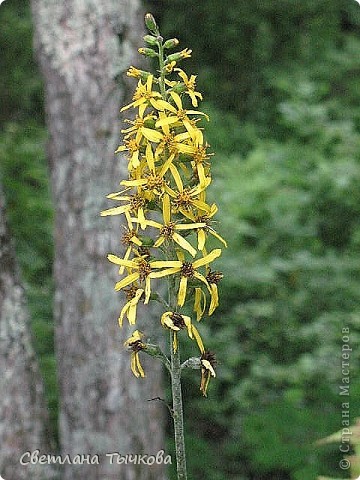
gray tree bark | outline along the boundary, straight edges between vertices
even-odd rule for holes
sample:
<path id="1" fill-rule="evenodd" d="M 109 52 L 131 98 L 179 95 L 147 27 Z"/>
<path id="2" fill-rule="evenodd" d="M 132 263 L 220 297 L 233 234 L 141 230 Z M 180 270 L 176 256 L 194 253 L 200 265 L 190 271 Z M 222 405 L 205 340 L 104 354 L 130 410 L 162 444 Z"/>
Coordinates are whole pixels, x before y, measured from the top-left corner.
<path id="1" fill-rule="evenodd" d="M 30 460 L 26 452 L 32 452 L 38 449 L 44 454 L 50 453 L 51 447 L 47 430 L 48 416 L 44 398 L 43 385 L 31 340 L 29 320 L 24 291 L 21 285 L 18 268 L 15 260 L 14 249 L 6 222 L 4 197 L 0 187 L 0 373 L 0 474 L 7 480 L 26 480 L 30 478 L 45 479 L 53 478 L 53 471 L 50 465 L 21 465 L 20 460 L 25 453 L 23 460 L 26 464 Z"/>
<path id="2" fill-rule="evenodd" d="M 140 380 L 135 378 L 129 369 L 130 355 L 124 350 L 123 342 L 131 332 L 118 329 L 117 319 L 123 298 L 114 292 L 116 273 L 106 259 L 107 252 L 119 252 L 121 230 L 118 218 L 101 218 L 98 212 L 109 207 L 104 195 L 119 188 L 118 181 L 127 175 L 126 163 L 113 154 L 119 143 L 120 123 L 118 117 L 120 105 L 128 100 L 123 75 L 130 64 L 137 63 L 135 52 L 141 40 L 143 18 L 139 0 L 32 0 L 36 49 L 45 81 L 47 125 L 50 133 L 49 154 L 55 210 L 55 305 L 56 339 L 60 393 L 60 438 L 63 455 L 90 454 L 100 456 L 100 465 L 64 465 L 63 480 L 101 479 L 146 480 L 164 478 L 164 465 L 111 464 L 107 453 L 136 454 L 154 454 L 164 448 L 163 427 L 163 407 L 160 402 L 147 402 L 149 398 L 161 395 L 161 366 L 155 362 L 145 363 L 147 378 Z"/>

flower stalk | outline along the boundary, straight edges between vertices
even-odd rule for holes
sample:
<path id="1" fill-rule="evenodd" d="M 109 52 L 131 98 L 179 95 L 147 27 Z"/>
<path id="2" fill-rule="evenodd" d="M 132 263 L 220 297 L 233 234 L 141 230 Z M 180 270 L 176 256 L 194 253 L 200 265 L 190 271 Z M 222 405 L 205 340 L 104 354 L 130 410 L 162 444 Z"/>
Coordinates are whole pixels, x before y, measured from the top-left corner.
<path id="1" fill-rule="evenodd" d="M 185 449 L 184 428 L 183 405 L 182 401 L 181 378 L 181 372 L 180 351 L 178 347 L 175 352 L 171 348 L 171 385 L 172 389 L 173 411 L 174 435 L 176 456 L 177 472 L 178 480 L 187 480 L 186 458 Z M 170 344 L 173 344 L 175 332 L 170 331 Z"/>
<path id="2" fill-rule="evenodd" d="M 139 49 L 139 53 L 158 60 L 159 68 L 157 75 L 131 66 L 126 74 L 139 80 L 131 103 L 123 107 L 120 111 L 131 111 L 135 114 L 125 121 L 129 127 L 122 130 L 125 139 L 115 152 L 125 154 L 128 162 L 128 177 L 120 182 L 121 190 L 107 195 L 109 199 L 118 202 L 117 206 L 101 211 L 102 216 L 123 215 L 126 221 L 125 233 L 120 240 L 126 249 L 123 256 L 111 253 L 107 259 L 118 267 L 120 278 L 115 287 L 116 291 L 125 293 L 126 301 L 119 314 L 119 326 L 127 319 L 130 325 L 138 324 L 137 307 L 140 302 L 145 305 L 157 300 L 165 309 L 160 319 L 159 325 L 169 331 L 169 354 L 164 353 L 159 346 L 148 342 L 144 333 L 138 329 L 123 343 L 131 352 L 130 367 L 137 378 L 146 377 L 139 357 L 144 353 L 160 360 L 169 372 L 171 377 L 172 403 L 177 471 L 178 480 L 187 480 L 181 376 L 184 367 L 200 370 L 200 391 L 206 397 L 210 379 L 215 376 L 215 355 L 205 349 L 201 336 L 190 315 L 198 321 L 213 314 L 219 303 L 217 286 L 223 273 L 212 270 L 211 265 L 221 254 L 221 248 L 207 249 L 210 236 L 226 247 L 226 242 L 214 229 L 214 217 L 218 210 L 216 204 L 207 202 L 206 193 L 212 179 L 209 146 L 204 139 L 202 122 L 210 120 L 206 114 L 197 109 L 202 94 L 196 91 L 196 75 L 188 75 L 176 65 L 191 55 L 191 50 L 186 49 L 173 53 L 167 53 L 180 43 L 176 38 L 164 40 L 153 16 L 146 13 L 145 22 L 150 34 L 143 37 L 147 46 Z M 185 340 L 183 330 L 195 344 L 199 356 L 190 358 L 181 363 L 179 343 Z M 164 299 L 156 290 L 156 285 L 164 280 L 168 283 L 168 298 Z"/>

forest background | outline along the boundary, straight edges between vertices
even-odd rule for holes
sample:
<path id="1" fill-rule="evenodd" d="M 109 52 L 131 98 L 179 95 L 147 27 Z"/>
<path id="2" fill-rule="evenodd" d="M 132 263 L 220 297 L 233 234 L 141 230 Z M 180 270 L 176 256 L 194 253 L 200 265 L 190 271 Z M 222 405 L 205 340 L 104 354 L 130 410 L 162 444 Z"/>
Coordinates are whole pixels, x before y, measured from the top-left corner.
<path id="1" fill-rule="evenodd" d="M 229 1 L 205 0 L 199 2 L 156 0 L 144 2 L 144 8 L 154 13 L 166 37 L 179 37 L 182 46 L 194 50 L 186 70 L 197 75 L 198 90 L 204 92 L 204 109 L 211 117 L 206 136 L 213 152 L 213 185 L 210 193 L 219 205 L 219 230 L 230 244 L 222 259 L 221 303 L 216 315 L 201 326 L 209 348 L 218 354 L 218 377 L 211 385 L 208 399 L 199 398 L 197 380 L 188 374 L 185 406 L 190 477 L 212 480 L 228 479 L 311 480 L 321 474 L 347 478 L 338 465 L 342 456 L 338 445 L 314 446 L 315 441 L 341 428 L 341 368 L 342 328 L 349 328 L 351 348 L 350 420 L 354 421 L 360 410 L 360 329 L 360 6 L 352 0 L 293 0 Z M 0 79 L 0 172 L 6 196 L 9 221 L 26 288 L 35 344 L 44 380 L 53 428 L 56 437 L 58 404 L 52 313 L 53 208 L 49 186 L 45 147 L 47 136 L 44 117 L 42 80 L 32 53 L 32 27 L 29 5 L 21 0 L 9 0 L 0 9 L 1 74 Z"/>

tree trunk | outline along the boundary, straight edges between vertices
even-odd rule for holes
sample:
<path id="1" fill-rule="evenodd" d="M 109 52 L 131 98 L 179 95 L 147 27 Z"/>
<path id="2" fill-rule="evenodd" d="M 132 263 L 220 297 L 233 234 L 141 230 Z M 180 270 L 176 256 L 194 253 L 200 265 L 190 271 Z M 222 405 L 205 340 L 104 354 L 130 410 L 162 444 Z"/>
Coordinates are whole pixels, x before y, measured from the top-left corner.
<path id="1" fill-rule="evenodd" d="M 64 465 L 63 479 L 101 479 L 146 480 L 163 478 L 164 465 L 111 464 L 107 453 L 134 454 L 155 454 L 164 447 L 163 432 L 163 407 L 160 402 L 147 402 L 151 398 L 161 395 L 161 366 L 154 361 L 149 364 L 145 380 L 136 379 L 129 369 L 130 355 L 122 346 L 130 331 L 118 329 L 117 319 L 123 298 L 114 292 L 116 273 L 106 259 L 107 252 L 119 252 L 121 230 L 118 218 L 101 218 L 98 212 L 109 206 L 104 196 L 118 187 L 118 181 L 127 175 L 126 163 L 113 154 L 119 143 L 119 107 L 126 99 L 124 72 L 135 60 L 135 52 L 141 38 L 143 17 L 139 0 L 80 0 L 59 2 L 55 0 L 32 0 L 36 49 L 45 80 L 47 121 L 50 134 L 49 153 L 55 211 L 55 311 L 58 372 L 60 387 L 60 441 L 64 455 L 88 454 L 100 456 L 100 465 Z"/>
<path id="2" fill-rule="evenodd" d="M 18 269 L 15 261 L 14 250 L 10 237 L 5 218 L 5 203 L 0 184 L 0 373 L 0 473 L 7 480 L 49 479 L 53 478 L 53 472 L 51 466 L 38 464 L 32 465 L 21 465 L 20 460 L 25 453 L 23 460 L 26 464 L 30 460 L 26 452 L 33 452 L 38 449 L 43 454 L 50 453 L 49 437 L 46 427 L 48 419 L 43 390 L 43 386 L 31 340 L 29 320 L 24 291 L 20 283 Z"/>

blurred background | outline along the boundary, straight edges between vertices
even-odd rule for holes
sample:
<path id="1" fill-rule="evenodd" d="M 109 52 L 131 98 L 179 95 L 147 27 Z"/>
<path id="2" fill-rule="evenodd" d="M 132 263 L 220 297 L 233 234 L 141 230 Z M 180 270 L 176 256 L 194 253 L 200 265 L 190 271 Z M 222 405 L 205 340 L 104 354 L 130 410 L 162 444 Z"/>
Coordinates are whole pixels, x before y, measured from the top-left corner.
<path id="1" fill-rule="evenodd" d="M 203 109 L 212 117 L 205 134 L 213 152 L 213 183 L 208 195 L 219 205 L 218 230 L 227 240 L 229 246 L 218 265 L 223 271 L 220 306 L 215 315 L 201 324 L 201 332 L 218 359 L 218 378 L 211 382 L 207 399 L 199 397 L 197 375 L 185 372 L 185 409 L 189 478 L 213 480 L 311 480 L 320 475 L 349 479 L 349 472 L 339 470 L 339 445 L 314 446 L 315 441 L 341 429 L 341 408 L 344 397 L 340 396 L 342 329 L 349 328 L 349 342 L 352 348 L 349 403 L 351 424 L 360 413 L 360 73 L 360 5 L 354 0 L 247 0 L 220 1 L 156 0 L 143 2 L 143 9 L 153 12 L 165 37 L 179 37 L 181 47 L 193 49 L 192 57 L 181 68 L 197 75 L 198 90 L 204 93 Z M 1 75 L 0 80 L 0 172 L 6 198 L 8 218 L 27 295 L 35 347 L 44 381 L 54 439 L 57 440 L 58 398 L 53 332 L 53 211 L 45 147 L 48 136 L 44 113 L 44 85 L 32 52 L 33 27 L 29 5 L 21 0 L 7 0 L 0 8 Z M 171 430 L 168 426 L 168 452 L 172 449 Z M 137 47 L 143 46 L 140 31 Z"/>

